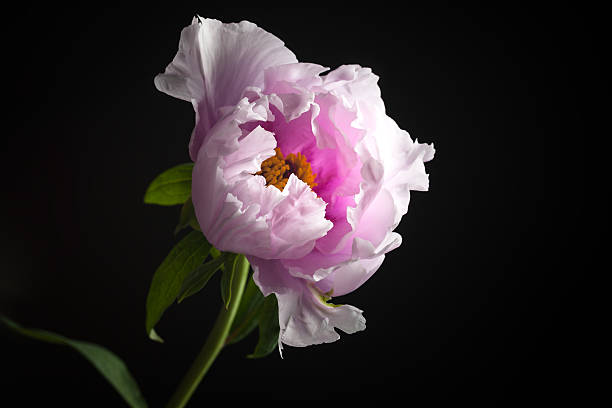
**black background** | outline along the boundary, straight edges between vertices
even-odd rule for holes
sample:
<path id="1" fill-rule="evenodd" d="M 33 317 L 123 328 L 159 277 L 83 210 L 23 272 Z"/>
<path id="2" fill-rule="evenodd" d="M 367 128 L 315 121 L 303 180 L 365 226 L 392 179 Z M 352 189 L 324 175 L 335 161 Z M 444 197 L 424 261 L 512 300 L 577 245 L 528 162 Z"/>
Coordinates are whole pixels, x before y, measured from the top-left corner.
<path id="1" fill-rule="evenodd" d="M 156 91 L 152 80 L 174 58 L 181 29 L 189 24 L 194 13 L 228 22 L 250 20 L 281 38 L 300 60 L 334 68 L 348 62 L 370 67 L 377 74 L 388 114 L 420 141 L 435 144 L 436 158 L 427 164 L 431 191 L 413 193 L 409 211 L 398 228 L 404 239 L 401 247 L 390 254 L 377 274 L 358 290 L 335 301 L 363 308 L 368 329 L 331 344 L 302 348 L 286 347 L 283 360 L 275 353 L 262 360 L 244 359 L 256 343 L 256 334 L 222 352 L 193 398 L 193 406 L 202 406 L 221 392 L 241 391 L 223 400 L 313 399 L 321 403 L 342 403 L 354 397 L 398 397 L 408 402 L 419 396 L 434 401 L 466 394 L 470 401 L 547 400 L 580 394 L 581 358 L 572 342 L 576 331 L 582 331 L 576 303 L 585 270 L 572 264 L 567 242 L 585 197 L 586 161 L 601 135 L 587 126 L 598 113 L 591 97 L 603 88 L 598 10 L 523 7 L 471 8 L 388 8 L 375 12 L 366 7 L 295 9 L 266 8 L 228 9 L 203 4 L 137 8 L 24 8 L 5 15 L 3 41 L 4 137 L 0 311 L 22 324 L 101 344 L 123 357 L 152 407 L 163 406 L 204 341 L 221 303 L 215 282 L 199 295 L 167 310 L 157 329 L 167 343 L 151 343 L 144 330 L 144 306 L 151 275 L 176 241 L 173 232 L 179 209 L 143 205 L 142 196 L 150 180 L 165 168 L 188 161 L 187 145 L 194 120 L 192 106 Z M 70 349 L 39 343 L 2 330 L 2 394 L 27 406 L 43 401 L 53 406 L 122 406 L 122 400 L 83 358 Z"/>

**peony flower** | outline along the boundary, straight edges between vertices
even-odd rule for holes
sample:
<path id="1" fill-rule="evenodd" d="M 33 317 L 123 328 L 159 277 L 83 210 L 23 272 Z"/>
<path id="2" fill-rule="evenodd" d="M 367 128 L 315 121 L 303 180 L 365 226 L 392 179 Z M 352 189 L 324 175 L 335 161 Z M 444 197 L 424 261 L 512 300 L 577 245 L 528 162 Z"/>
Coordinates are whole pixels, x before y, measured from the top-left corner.
<path id="1" fill-rule="evenodd" d="M 196 113 L 196 122 L 189 146 L 190 157 L 195 163 L 192 178 L 192 198 L 198 222 L 206 238 L 218 249 L 246 255 L 254 270 L 254 279 L 264 295 L 275 294 L 278 300 L 280 333 L 279 345 L 303 346 L 334 341 L 339 338 L 336 328 L 348 333 L 365 330 L 365 320 L 360 309 L 350 305 L 334 305 L 328 302 L 332 296 L 344 295 L 357 289 L 373 275 L 383 262 L 385 254 L 401 245 L 401 236 L 394 231 L 408 207 L 411 190 L 427 191 L 429 185 L 424 163 L 434 157 L 434 146 L 416 142 L 386 114 L 376 76 L 370 69 L 355 65 L 343 65 L 332 71 L 319 65 L 299 62 L 281 40 L 250 22 L 225 24 L 216 20 L 195 18 L 182 32 L 178 52 L 164 73 L 155 77 L 155 85 L 160 91 L 192 103 Z"/>

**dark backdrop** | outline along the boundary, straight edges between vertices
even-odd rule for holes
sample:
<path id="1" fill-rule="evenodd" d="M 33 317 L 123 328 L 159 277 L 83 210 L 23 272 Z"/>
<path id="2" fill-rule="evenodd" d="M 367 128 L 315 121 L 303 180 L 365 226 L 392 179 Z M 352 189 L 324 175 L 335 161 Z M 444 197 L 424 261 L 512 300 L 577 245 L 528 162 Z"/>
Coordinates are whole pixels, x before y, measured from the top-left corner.
<path id="1" fill-rule="evenodd" d="M 179 209 L 143 205 L 142 196 L 149 182 L 162 170 L 188 160 L 187 145 L 194 120 L 192 106 L 155 90 L 152 79 L 170 62 L 176 52 L 180 31 L 196 13 L 229 22 L 247 19 L 280 37 L 300 60 L 335 67 L 348 62 L 368 66 L 377 74 L 389 115 L 421 142 L 435 143 L 437 157 L 427 165 L 431 191 L 413 193 L 410 209 L 398 228 L 404 239 L 401 247 L 390 254 L 377 274 L 357 291 L 336 300 L 363 308 L 368 330 L 352 335 L 342 335 L 339 342 L 301 349 L 287 347 L 282 360 L 276 352 L 261 361 L 244 359 L 256 343 L 256 335 L 223 351 L 192 400 L 202 406 L 219 392 L 240 391 L 234 398 L 256 401 L 271 398 L 317 399 L 319 403 L 346 402 L 348 397 L 399 396 L 409 402 L 419 395 L 434 401 L 466 392 L 485 401 L 521 400 L 532 392 L 545 401 L 552 396 L 568 397 L 580 375 L 573 368 L 579 360 L 567 340 L 579 318 L 573 304 L 582 278 L 580 268 L 567 273 L 566 239 L 579 211 L 569 203 L 578 202 L 583 161 L 595 136 L 587 127 L 594 108 L 587 94 L 601 86 L 600 51 L 596 10 L 513 8 L 388 8 L 375 12 L 360 7 L 297 9 L 262 8 L 238 9 L 208 7 L 205 2 L 195 5 L 134 8 L 22 8 L 4 16 L 3 61 L 4 136 L 0 311 L 26 326 L 39 327 L 106 346 L 125 360 L 152 407 L 163 405 L 200 348 L 221 304 L 216 281 L 198 296 L 168 310 L 157 329 L 167 342 L 162 345 L 148 340 L 144 328 L 144 303 L 152 274 L 177 239 L 172 235 Z M 122 401 L 83 358 L 67 348 L 38 343 L 2 330 L 2 394 L 29 406 L 44 400 L 51 406 L 122 406 Z M 567 155 L 566 146 L 580 153 Z"/>

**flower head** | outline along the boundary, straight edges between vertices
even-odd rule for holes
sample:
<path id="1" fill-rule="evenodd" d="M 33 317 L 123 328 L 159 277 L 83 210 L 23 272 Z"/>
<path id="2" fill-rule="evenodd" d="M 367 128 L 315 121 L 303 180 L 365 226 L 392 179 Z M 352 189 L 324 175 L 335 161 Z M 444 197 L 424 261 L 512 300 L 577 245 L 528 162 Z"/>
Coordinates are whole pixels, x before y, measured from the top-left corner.
<path id="1" fill-rule="evenodd" d="M 178 53 L 165 72 L 155 78 L 156 88 L 170 95 L 192 102 L 196 113 L 196 123 L 189 146 L 190 156 L 194 161 L 192 197 L 198 222 L 207 239 L 220 250 L 246 254 L 254 269 L 254 280 L 265 295 L 275 293 L 279 306 L 280 342 L 294 346 L 304 346 L 338 340 L 337 328 L 349 334 L 364 329 L 365 321 L 361 310 L 349 305 L 333 305 L 327 302 L 333 296 L 346 294 L 360 287 L 382 264 L 385 254 L 401 245 L 401 236 L 393 231 L 407 211 L 411 190 L 428 190 L 428 178 L 423 164 L 434 157 L 434 146 L 416 142 L 386 114 L 376 77 L 370 69 L 355 65 L 344 65 L 332 71 L 316 64 L 300 63 L 278 38 L 249 22 L 224 24 L 216 20 L 196 18 L 182 33 Z"/>

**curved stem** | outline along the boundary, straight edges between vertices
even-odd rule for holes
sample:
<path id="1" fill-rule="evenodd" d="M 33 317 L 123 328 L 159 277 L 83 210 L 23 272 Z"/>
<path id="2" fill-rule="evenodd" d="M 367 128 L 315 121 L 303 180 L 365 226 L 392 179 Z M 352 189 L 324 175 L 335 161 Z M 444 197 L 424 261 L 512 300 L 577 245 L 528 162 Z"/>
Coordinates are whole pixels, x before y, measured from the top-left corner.
<path id="1" fill-rule="evenodd" d="M 228 308 L 222 307 L 215 323 L 203 347 L 180 383 L 167 405 L 166 408 L 180 408 L 185 406 L 224 345 L 239 306 L 244 291 L 249 269 L 249 263 L 244 255 L 238 255 L 235 272 L 232 281 L 231 298 Z"/>

